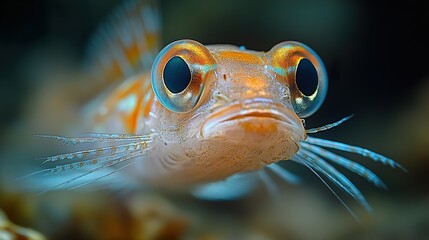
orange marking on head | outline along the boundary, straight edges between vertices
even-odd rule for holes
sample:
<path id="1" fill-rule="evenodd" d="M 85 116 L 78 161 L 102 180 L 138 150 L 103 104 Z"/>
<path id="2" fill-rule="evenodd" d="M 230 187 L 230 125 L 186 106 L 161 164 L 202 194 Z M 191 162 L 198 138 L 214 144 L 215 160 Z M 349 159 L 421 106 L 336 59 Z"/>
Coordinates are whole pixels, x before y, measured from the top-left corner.
<path id="1" fill-rule="evenodd" d="M 220 58 L 228 60 L 228 59 L 242 62 L 250 64 L 264 64 L 264 61 L 259 57 L 253 54 L 248 53 L 244 52 L 232 51 L 222 51 L 218 53 L 218 55 Z"/>

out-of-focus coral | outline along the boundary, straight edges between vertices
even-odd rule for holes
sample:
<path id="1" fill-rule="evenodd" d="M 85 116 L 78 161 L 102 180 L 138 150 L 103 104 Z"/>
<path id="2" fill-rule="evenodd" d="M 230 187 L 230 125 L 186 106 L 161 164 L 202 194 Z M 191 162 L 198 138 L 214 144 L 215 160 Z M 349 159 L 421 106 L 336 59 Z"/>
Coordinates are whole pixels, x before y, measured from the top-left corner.
<path id="1" fill-rule="evenodd" d="M 24 240 L 44 240 L 45 238 L 44 236 L 34 230 L 16 225 L 7 219 L 6 215 L 0 210 L 0 239 L 5 240 L 19 240 L 17 239 Z"/>
<path id="2" fill-rule="evenodd" d="M 171 203 L 164 198 L 157 196 L 146 196 L 142 194 L 128 200 L 127 204 L 126 204 L 134 220 L 131 229 L 135 239 L 177 239 L 182 238 L 188 225 L 185 213 L 181 212 Z"/>
<path id="3" fill-rule="evenodd" d="M 165 239 L 183 239 L 189 227 L 187 213 L 180 211 L 174 203 L 157 194 L 148 192 L 141 193 L 135 192 L 123 195 L 105 191 L 77 192 L 67 191 L 55 191 L 36 197 L 31 194 L 15 194 L 14 197 L 4 198 L 0 197 L 0 205 L 13 217 L 29 223 L 34 228 L 44 233 L 50 239 L 134 239 L 160 240 Z M 25 233 L 29 235 L 30 231 L 26 232 L 4 220 L 4 224 L 0 224 L 0 230 L 11 231 L 11 233 Z M 31 240 L 40 238 L 27 238 Z"/>

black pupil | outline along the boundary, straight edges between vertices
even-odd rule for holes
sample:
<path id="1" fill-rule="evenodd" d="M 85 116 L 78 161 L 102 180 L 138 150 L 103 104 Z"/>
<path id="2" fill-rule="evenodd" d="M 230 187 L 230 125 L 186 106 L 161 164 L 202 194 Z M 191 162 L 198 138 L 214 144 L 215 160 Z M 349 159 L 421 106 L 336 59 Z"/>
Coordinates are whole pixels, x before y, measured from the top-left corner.
<path id="1" fill-rule="evenodd" d="M 296 73 L 296 83 L 301 93 L 307 96 L 311 96 L 316 90 L 318 86 L 318 75 L 316 70 L 314 66 L 311 62 L 310 60 L 304 58 L 299 62 Z"/>
<path id="2" fill-rule="evenodd" d="M 186 89 L 189 84 L 191 79 L 191 75 L 189 67 L 183 59 L 179 57 L 175 56 L 168 61 L 164 69 L 163 75 L 165 87 L 166 86 L 170 92 L 175 93 L 179 93 Z"/>

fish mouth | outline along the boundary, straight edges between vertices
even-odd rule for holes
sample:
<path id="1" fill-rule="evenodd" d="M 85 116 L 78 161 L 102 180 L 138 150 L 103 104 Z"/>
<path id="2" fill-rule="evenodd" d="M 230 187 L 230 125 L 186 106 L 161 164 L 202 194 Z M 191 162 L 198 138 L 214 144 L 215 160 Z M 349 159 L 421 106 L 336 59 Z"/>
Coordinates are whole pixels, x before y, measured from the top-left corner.
<path id="1" fill-rule="evenodd" d="M 300 119 L 291 108 L 287 108 L 285 105 L 266 99 L 252 99 L 240 102 L 235 102 L 219 108 L 210 114 L 201 127 L 201 137 L 205 139 L 210 138 L 220 138 L 227 141 L 230 140 L 235 141 L 259 140 L 263 141 L 270 140 L 275 140 L 275 138 L 290 137 L 297 142 L 305 138 L 305 130 Z"/>

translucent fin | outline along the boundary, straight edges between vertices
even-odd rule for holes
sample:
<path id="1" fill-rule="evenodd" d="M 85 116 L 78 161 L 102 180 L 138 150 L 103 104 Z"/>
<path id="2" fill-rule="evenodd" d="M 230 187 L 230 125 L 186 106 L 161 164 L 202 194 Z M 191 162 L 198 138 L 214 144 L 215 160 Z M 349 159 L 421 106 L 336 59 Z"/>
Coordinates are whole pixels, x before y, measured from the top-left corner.
<path id="1" fill-rule="evenodd" d="M 373 210 L 369 205 L 365 198 L 362 194 L 355 186 L 350 180 L 337 170 L 331 165 L 318 156 L 308 151 L 301 149 L 297 154 L 297 155 L 317 169 L 320 169 L 323 174 L 329 178 L 336 184 L 347 192 L 369 211 Z"/>
<path id="2" fill-rule="evenodd" d="M 198 186 L 192 190 L 192 194 L 196 197 L 201 199 L 210 200 L 234 200 L 245 196 L 251 192 L 257 184 L 258 176 L 256 173 L 244 173 L 242 174 L 237 174 L 233 175 L 222 181 L 219 181 Z"/>
<path id="3" fill-rule="evenodd" d="M 104 142 L 117 142 L 121 141 L 142 140 L 148 140 L 152 138 L 152 136 L 150 135 L 141 135 L 119 134 L 96 133 L 89 133 L 82 137 L 67 137 L 51 135 L 40 134 L 36 134 L 33 136 L 37 137 L 53 139 L 61 142 L 66 145 L 73 144 L 91 143 Z"/>
<path id="4" fill-rule="evenodd" d="M 141 142 L 136 142 L 125 144 L 105 147 L 86 150 L 62 154 L 51 156 L 45 158 L 46 160 L 42 163 L 44 164 L 48 162 L 53 162 L 63 160 L 81 159 L 85 157 L 90 157 L 106 155 L 119 154 L 119 153 L 128 152 L 140 149 L 145 148 L 147 147 L 147 143 L 148 142 L 145 141 Z"/>
<path id="5" fill-rule="evenodd" d="M 25 179 L 14 182 L 21 189 L 35 193 L 37 197 L 49 191 L 60 190 L 69 190 L 74 189 L 94 191 L 100 188 L 107 188 L 113 190 L 119 190 L 124 187 L 128 188 L 137 187 L 138 185 L 135 180 L 126 174 L 113 174 L 118 172 L 129 166 L 129 164 L 116 168 L 105 168 L 84 176 L 81 175 L 88 173 L 83 169 L 76 169 L 75 171 L 71 171 L 66 174 L 61 174 L 49 175 L 42 177 L 28 177 Z M 75 177 L 75 180 L 62 185 L 61 184 L 66 182 Z M 135 163 L 134 161 L 129 163 Z"/>
<path id="6" fill-rule="evenodd" d="M 62 172 L 66 172 L 74 170 L 77 170 L 84 167 L 99 165 L 99 164 L 106 163 L 125 156 L 130 153 L 126 153 L 116 154 L 89 159 L 87 160 L 74 162 L 60 165 L 40 171 L 39 170 L 40 173 L 48 171 L 49 172 L 44 175 L 46 176 L 50 174 Z"/>
<path id="7" fill-rule="evenodd" d="M 98 181 L 101 180 L 103 180 L 116 173 L 136 163 L 136 160 L 125 165 L 115 169 L 107 173 L 100 173 L 99 176 L 97 176 L 92 179 L 82 183 L 69 188 L 69 190 L 80 188 L 87 185 L 93 184 Z"/>
<path id="8" fill-rule="evenodd" d="M 358 163 L 352 161 L 346 158 L 333 153 L 324 149 L 320 147 L 314 146 L 304 142 L 301 142 L 301 146 L 306 149 L 315 153 L 321 157 L 336 163 L 357 174 L 363 177 L 377 186 L 382 188 L 387 189 L 386 185 L 382 182 L 380 178 L 378 178 L 376 174 L 371 171 Z"/>
<path id="9" fill-rule="evenodd" d="M 382 155 L 366 149 L 359 147 L 346 144 L 318 138 L 311 137 L 307 137 L 305 141 L 314 145 L 331 148 L 354 153 L 373 159 L 375 161 L 379 161 L 386 165 L 388 165 L 392 167 L 397 167 L 403 170 L 403 172 L 407 170 L 399 164 L 397 163 L 393 160 Z"/>
<path id="10" fill-rule="evenodd" d="M 128 0 L 120 7 L 116 11 L 111 17 L 98 31 L 91 41 L 87 51 L 86 67 L 93 77 L 95 77 L 102 86 L 108 85 L 112 82 L 119 80 L 124 80 L 143 71 L 150 69 L 153 61 L 159 49 L 160 39 L 160 18 L 159 13 L 153 1 L 148 1 Z"/>
<path id="11" fill-rule="evenodd" d="M 69 184 L 73 183 L 82 184 L 86 184 L 95 180 L 99 180 L 101 176 L 95 175 L 94 174 L 93 178 L 87 178 L 83 183 L 79 183 L 78 180 L 93 174 L 101 170 L 108 169 L 108 168 L 118 164 L 134 158 L 140 156 L 144 154 L 143 151 L 137 151 L 139 152 L 134 152 L 110 161 L 98 167 L 91 169 L 87 172 L 81 173 L 65 181 L 60 182 L 50 187 L 39 193 L 40 194 L 42 194 L 55 189 L 68 188 L 70 188 Z M 110 172 L 114 172 L 113 168 L 112 170 L 111 168 Z M 105 174 L 105 176 L 103 177 L 110 176 Z"/>
<path id="12" fill-rule="evenodd" d="M 43 192 L 55 189 L 61 189 L 73 187 L 70 183 L 75 183 L 82 186 L 105 178 L 93 173 L 106 170 L 108 173 L 103 175 L 107 177 L 120 170 L 111 167 L 118 164 L 143 155 L 149 149 L 148 144 L 153 139 L 153 135 L 101 134 L 89 134 L 82 137 L 74 137 L 70 138 L 66 137 L 42 135 L 45 137 L 55 140 L 59 140 L 68 144 L 71 142 L 77 144 L 77 143 L 85 145 L 85 143 L 91 144 L 92 148 L 84 150 L 52 156 L 45 158 L 44 164 L 60 161 L 65 163 L 42 170 L 40 170 L 17 179 L 29 184 L 30 182 L 34 185 L 45 186 Z M 107 143 L 124 143 L 121 141 L 129 141 L 129 143 L 96 148 L 93 145 L 94 142 L 98 144 Z M 57 183 L 46 188 L 47 183 Z M 43 174 L 43 177 L 36 177 Z M 41 189 L 36 186 L 34 189 Z"/>

